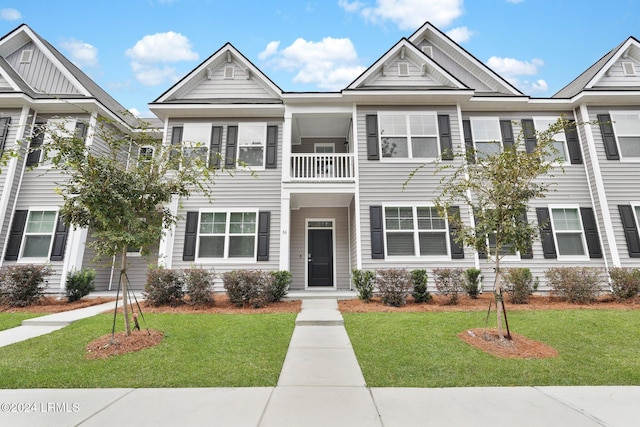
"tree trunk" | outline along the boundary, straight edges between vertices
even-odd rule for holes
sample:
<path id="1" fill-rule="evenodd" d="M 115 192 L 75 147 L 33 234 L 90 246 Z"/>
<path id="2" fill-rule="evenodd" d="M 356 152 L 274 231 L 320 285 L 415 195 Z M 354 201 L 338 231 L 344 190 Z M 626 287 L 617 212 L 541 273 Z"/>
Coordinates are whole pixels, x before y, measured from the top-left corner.
<path id="1" fill-rule="evenodd" d="M 122 251 L 121 264 L 120 278 L 120 282 L 122 286 L 123 296 L 123 310 L 125 330 L 127 336 L 130 336 L 131 332 L 128 309 L 128 282 L 126 274 L 126 270 L 127 254 L 126 247 L 123 247 Z"/>
<path id="2" fill-rule="evenodd" d="M 496 256 L 495 269 L 496 271 L 494 283 L 494 294 L 496 306 L 497 319 L 497 323 L 498 333 L 500 340 L 504 340 L 504 335 L 502 326 L 503 310 L 502 299 L 503 297 L 502 292 L 500 272 L 500 260 L 496 249 Z"/>

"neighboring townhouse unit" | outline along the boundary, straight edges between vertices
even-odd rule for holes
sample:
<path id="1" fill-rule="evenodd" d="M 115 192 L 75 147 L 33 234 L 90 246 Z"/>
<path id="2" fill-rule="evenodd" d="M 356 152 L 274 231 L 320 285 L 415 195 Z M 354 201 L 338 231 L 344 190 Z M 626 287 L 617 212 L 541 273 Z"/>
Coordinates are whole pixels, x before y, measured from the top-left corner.
<path id="1" fill-rule="evenodd" d="M 525 214 L 528 221 L 544 225 L 528 253 L 507 253 L 501 265 L 529 267 L 545 289 L 544 270 L 556 266 L 587 266 L 592 267 L 637 266 L 640 255 L 638 220 L 640 213 L 640 90 L 640 42 L 631 36 L 552 98 L 532 98 L 518 90 L 431 24 L 427 22 L 410 37 L 401 39 L 351 84 L 339 92 L 317 93 L 284 92 L 229 42 L 148 105 L 163 123 L 165 144 L 203 143 L 210 168 L 220 168 L 215 181 L 213 201 L 198 195 L 174 201 L 169 208 L 181 218 L 159 243 L 157 262 L 169 268 L 204 267 L 221 273 L 235 269 L 289 270 L 293 276 L 292 289 L 350 289 L 352 269 L 458 267 L 483 269 L 484 288 L 492 288 L 494 264 L 483 254 L 455 243 L 453 226 L 433 207 L 439 180 L 434 162 L 457 165 L 463 157 L 450 155 L 474 147 L 479 153 L 495 152 L 511 145 L 522 130 L 527 151 L 537 144 L 533 129 L 544 130 L 561 115 L 577 122 L 598 121 L 555 135 L 555 144 L 564 159 L 554 177 L 554 189 L 545 199 L 533 201 Z M 10 202 L 2 213 L 6 229 L 17 211 L 44 211 L 30 202 Z M 44 200 L 42 190 L 29 183 L 27 171 L 16 198 Z M 87 264 L 87 254 L 79 249 L 71 250 L 67 241 L 66 255 L 77 266 Z M 468 205 L 452 207 L 467 224 L 473 224 L 473 213 Z M 98 289 L 113 287 L 107 267 L 99 275 Z M 34 122 L 32 105 L 16 107 L 26 117 L 15 119 Z M 7 80 L 18 72 L 2 62 L 2 77 Z M 109 110 L 97 97 L 93 100 L 97 115 Z M 22 173 L 24 159 L 17 162 L 7 177 Z M 404 189 L 411 172 L 424 165 Z M 13 184 L 4 184 L 5 170 L 0 181 L 9 191 Z M 141 288 L 141 279 L 132 285 Z M 137 268 L 141 278 L 145 268 Z"/>
<path id="2" fill-rule="evenodd" d="M 92 131 L 101 117 L 110 120 L 123 134 L 130 133 L 136 121 L 124 113 L 125 109 L 45 40 L 26 25 L 21 25 L 0 39 L 0 151 L 9 150 L 18 152 L 20 156 L 10 158 L 0 172 L 0 265 L 23 263 L 50 264 L 54 272 L 48 283 L 50 289 L 59 291 L 64 288 L 67 273 L 93 264 L 94 255 L 85 243 L 91 238 L 87 230 L 68 227 L 58 213 L 63 198 L 54 191 L 62 177 L 44 157 L 42 150 L 34 150 L 50 136 L 46 133 L 58 125 L 70 132 L 76 132 L 85 139 L 88 149 L 99 152 L 104 149 L 104 142 Z M 107 260 L 106 265 L 96 264 L 103 277 L 108 277 L 112 264 Z M 143 272 L 147 265 L 138 260 Z"/>

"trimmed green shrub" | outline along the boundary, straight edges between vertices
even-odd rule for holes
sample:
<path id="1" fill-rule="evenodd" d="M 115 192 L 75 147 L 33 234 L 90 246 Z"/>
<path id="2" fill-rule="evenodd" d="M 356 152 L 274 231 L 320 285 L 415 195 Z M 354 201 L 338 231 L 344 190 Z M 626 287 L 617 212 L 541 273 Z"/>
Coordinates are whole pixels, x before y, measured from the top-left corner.
<path id="1" fill-rule="evenodd" d="M 459 295 L 463 290 L 463 270 L 460 268 L 438 268 L 432 270 L 434 277 L 435 285 L 438 293 L 448 298 L 448 304 L 454 305 L 458 303 L 459 299 Z"/>
<path id="2" fill-rule="evenodd" d="M 152 305 L 157 306 L 166 305 L 175 306 L 181 304 L 184 293 L 183 287 L 184 285 L 184 274 L 180 270 L 176 270 L 159 268 L 149 269 L 147 275 L 147 279 L 145 285 L 145 291 L 143 295 Z"/>
<path id="3" fill-rule="evenodd" d="M 95 284 L 96 270 L 84 268 L 83 269 L 69 273 L 66 279 L 65 295 L 69 302 L 77 301 L 95 290 Z"/>
<path id="4" fill-rule="evenodd" d="M 422 303 L 427 302 L 431 300 L 431 296 L 427 289 L 427 285 L 428 275 L 426 270 L 422 269 L 417 269 L 412 271 L 411 272 L 411 280 L 413 287 L 412 295 L 416 303 Z"/>
<path id="5" fill-rule="evenodd" d="M 406 300 L 411 288 L 411 275 L 406 269 L 392 268 L 387 269 L 381 269 L 376 271 L 375 282 L 380 293 L 382 302 L 387 305 L 398 307 L 406 305 Z"/>
<path id="6" fill-rule="evenodd" d="M 529 268 L 506 268 L 502 276 L 505 283 L 504 288 L 509 296 L 509 302 L 516 304 L 528 304 L 530 297 L 537 288 L 538 284 L 537 278 L 535 282 Z"/>
<path id="7" fill-rule="evenodd" d="M 274 278 L 269 272 L 257 270 L 233 270 L 222 275 L 223 284 L 230 301 L 240 307 L 250 306 L 256 308 L 265 307 L 269 300 L 269 289 L 271 288 Z"/>
<path id="8" fill-rule="evenodd" d="M 480 282 L 481 270 L 474 268 L 470 268 L 464 271 L 464 286 L 465 290 L 469 296 L 473 299 L 477 299 L 478 295 L 480 291 Z"/>
<path id="9" fill-rule="evenodd" d="M 370 302 L 373 296 L 374 284 L 375 273 L 369 270 L 365 270 L 353 269 L 352 272 L 352 281 L 358 293 L 358 298 L 366 302 Z"/>
<path id="10" fill-rule="evenodd" d="M 183 269 L 183 275 L 186 294 L 189 298 L 189 304 L 194 305 L 208 305 L 214 303 L 213 289 L 214 283 L 214 274 L 213 270 L 209 270 L 198 268 Z"/>
<path id="11" fill-rule="evenodd" d="M 582 304 L 594 302 L 602 289 L 603 277 L 603 270 L 599 268 L 581 267 L 558 267 L 549 269 L 544 273 L 547 278 L 554 293 L 561 298 L 571 303 Z"/>
<path id="12" fill-rule="evenodd" d="M 0 268 L 0 304 L 15 307 L 23 307 L 28 306 L 38 301 L 43 296 L 47 283 L 47 277 L 54 273 L 49 265 L 20 264 L 7 266 Z"/>
<path id="13" fill-rule="evenodd" d="M 272 285 L 270 287 L 268 291 L 268 302 L 277 302 L 282 300 L 288 293 L 290 284 L 292 280 L 292 276 L 290 272 L 286 270 L 281 270 L 279 271 L 275 271 L 270 273 L 273 277 Z"/>
<path id="14" fill-rule="evenodd" d="M 636 297 L 640 292 L 640 269 L 636 268 L 627 268 L 618 267 L 609 269 L 609 274 L 611 281 L 612 292 L 615 298 L 622 300 L 630 299 Z"/>

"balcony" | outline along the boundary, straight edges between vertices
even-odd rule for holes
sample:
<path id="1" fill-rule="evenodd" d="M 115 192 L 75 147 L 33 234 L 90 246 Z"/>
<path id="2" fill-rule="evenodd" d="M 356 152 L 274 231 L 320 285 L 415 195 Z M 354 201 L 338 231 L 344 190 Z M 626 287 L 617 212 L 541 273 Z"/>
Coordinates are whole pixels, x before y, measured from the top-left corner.
<path id="1" fill-rule="evenodd" d="M 354 162 L 354 156 L 350 153 L 318 153 L 314 154 L 291 154 L 291 181 L 298 182 L 351 182 L 355 179 Z"/>

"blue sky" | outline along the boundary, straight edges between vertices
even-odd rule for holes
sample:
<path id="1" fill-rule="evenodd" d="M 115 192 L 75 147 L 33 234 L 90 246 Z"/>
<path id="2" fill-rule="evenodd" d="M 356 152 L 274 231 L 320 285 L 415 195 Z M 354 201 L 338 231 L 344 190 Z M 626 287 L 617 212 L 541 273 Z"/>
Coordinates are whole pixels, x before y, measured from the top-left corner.
<path id="1" fill-rule="evenodd" d="M 148 117 L 147 105 L 227 42 L 231 43 L 285 91 L 329 91 L 342 89 L 403 37 L 407 37 L 428 20 L 449 35 L 477 58 L 491 67 L 525 93 L 537 97 L 551 96 L 609 51 L 632 35 L 640 39 L 640 0 L 466 0 L 180 0 L 44 1 L 4 0 L 0 8 L 0 34 L 5 34 L 25 22 L 75 63 L 125 107 Z"/>

